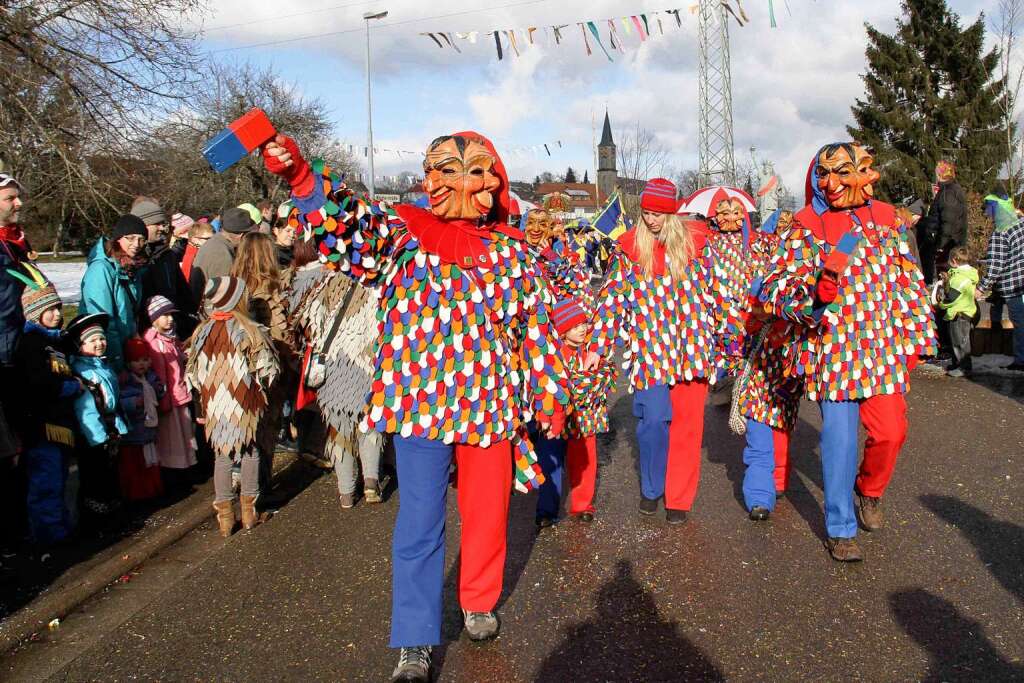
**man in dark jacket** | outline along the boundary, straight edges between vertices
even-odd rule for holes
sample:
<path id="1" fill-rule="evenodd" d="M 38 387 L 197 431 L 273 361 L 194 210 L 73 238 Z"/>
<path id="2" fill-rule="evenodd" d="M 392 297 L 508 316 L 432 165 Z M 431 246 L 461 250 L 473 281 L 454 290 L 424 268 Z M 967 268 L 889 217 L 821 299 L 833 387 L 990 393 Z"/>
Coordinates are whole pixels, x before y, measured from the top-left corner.
<path id="1" fill-rule="evenodd" d="M 957 246 L 967 246 L 968 233 L 966 197 L 963 190 L 956 180 L 955 167 L 950 161 L 940 161 L 935 168 L 938 189 L 927 215 L 921 222 L 918 233 L 922 269 L 926 283 L 931 284 L 934 280 L 937 268 L 946 262 L 950 250 Z"/>
<path id="2" fill-rule="evenodd" d="M 18 223 L 19 214 L 22 206 L 22 187 L 11 175 L 0 174 L 0 368 L 9 366 L 25 323 L 21 303 L 21 297 L 25 286 L 23 281 L 14 275 L 10 271 L 20 272 L 20 264 L 28 259 L 28 254 L 31 250 L 26 237 Z"/>
<path id="3" fill-rule="evenodd" d="M 198 321 L 196 316 L 197 304 L 180 268 L 180 257 L 169 247 L 168 240 L 170 230 L 166 214 L 156 201 L 147 197 L 140 197 L 133 204 L 131 213 L 143 220 L 147 227 L 148 237 L 146 248 L 148 264 L 142 276 L 142 302 L 155 295 L 162 295 L 174 303 L 178 312 L 174 315 L 177 334 L 182 339 L 186 339 L 190 336 Z"/>
<path id="4" fill-rule="evenodd" d="M 205 242 L 198 252 L 192 266 L 189 283 L 197 301 L 201 301 L 206 282 L 216 277 L 221 277 L 229 275 L 234 261 L 236 249 L 244 234 L 254 229 L 254 221 L 247 210 L 239 208 L 226 209 L 222 216 L 221 230 Z"/>

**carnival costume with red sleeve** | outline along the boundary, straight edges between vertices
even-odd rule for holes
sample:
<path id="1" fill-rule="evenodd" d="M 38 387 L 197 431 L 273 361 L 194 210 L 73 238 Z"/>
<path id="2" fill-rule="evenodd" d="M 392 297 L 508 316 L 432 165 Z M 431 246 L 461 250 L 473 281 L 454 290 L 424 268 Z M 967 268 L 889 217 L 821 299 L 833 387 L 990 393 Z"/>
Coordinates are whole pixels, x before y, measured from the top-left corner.
<path id="1" fill-rule="evenodd" d="M 647 277 L 639 263 L 637 244 L 639 226 L 621 236 L 611 260 L 609 278 L 599 297 L 600 304 L 594 338 L 600 354 L 610 354 L 616 341 L 625 346 L 623 367 L 627 371 L 634 400 L 634 415 L 640 419 L 636 432 L 640 448 L 641 493 L 648 502 L 664 496 L 666 510 L 690 510 L 696 493 L 699 477 L 704 405 L 709 385 L 715 381 L 715 336 L 719 325 L 713 295 L 713 266 L 704 225 L 696 220 L 686 222 L 694 244 L 694 253 L 678 280 L 674 280 L 668 267 L 666 247 L 654 239 L 653 274 Z M 673 183 L 661 178 L 649 182 L 640 200 L 645 210 L 674 214 L 678 206 Z"/>
<path id="2" fill-rule="evenodd" d="M 746 509 L 753 513 L 756 507 L 768 513 L 774 509 L 777 495 L 787 489 L 790 468 L 788 454 L 790 436 L 795 423 L 803 388 L 801 379 L 796 377 L 792 363 L 800 338 L 796 323 L 766 315 L 759 294 L 766 270 L 780 243 L 780 230 L 788 232 L 793 216 L 780 228 L 779 223 L 780 212 L 776 211 L 757 232 L 751 244 L 749 266 L 750 285 L 741 317 L 744 355 L 733 396 L 733 408 L 730 423 L 735 431 L 745 434 L 746 444 L 742 458 L 747 467 L 742 487 Z M 757 520 L 767 516 L 751 515 Z"/>
<path id="3" fill-rule="evenodd" d="M 368 205 L 342 186 L 338 177 L 316 161 L 311 170 L 290 141 L 285 143 L 294 163 L 284 168 L 275 157 L 264 155 L 269 169 L 288 178 L 301 219 L 316 240 L 324 263 L 379 289 L 377 355 L 362 429 L 393 434 L 401 489 L 400 504 L 393 540 L 393 575 L 392 648 L 440 644 L 444 571 L 445 505 L 451 461 L 455 460 L 462 534 L 458 599 L 467 612 L 492 612 L 501 591 L 509 498 L 513 484 L 513 443 L 532 414 L 559 432 L 568 398 L 567 378 L 542 301 L 544 284 L 516 229 L 507 227 L 509 180 L 492 144 L 477 133 L 467 132 L 439 138 L 429 146 L 424 164 L 431 211 L 409 206 Z M 540 469 L 522 451 L 515 458 L 523 475 L 536 479 Z"/>
<path id="4" fill-rule="evenodd" d="M 920 270 L 912 258 L 904 229 L 897 224 L 892 206 L 872 199 L 872 184 L 878 177 L 868 150 L 851 142 L 824 146 L 814 158 L 808 178 L 808 205 L 798 213 L 770 267 L 761 296 L 770 312 L 803 327 L 794 361 L 797 373 L 802 376 L 807 396 L 821 405 L 823 420 L 821 445 L 825 490 L 825 519 L 830 542 L 854 538 L 858 528 L 853 497 L 855 484 L 861 496 L 880 497 L 888 481 L 907 432 L 905 394 L 909 387 L 909 370 L 917 356 L 933 352 L 935 345 L 933 322 Z M 859 477 L 857 428 L 862 419 L 869 433 Z"/>

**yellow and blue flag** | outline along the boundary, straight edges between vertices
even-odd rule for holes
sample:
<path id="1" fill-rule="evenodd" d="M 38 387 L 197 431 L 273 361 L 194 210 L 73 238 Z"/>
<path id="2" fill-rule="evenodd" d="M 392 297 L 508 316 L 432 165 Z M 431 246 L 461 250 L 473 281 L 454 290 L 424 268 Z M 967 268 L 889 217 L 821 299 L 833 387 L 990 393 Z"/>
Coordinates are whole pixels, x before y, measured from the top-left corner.
<path id="1" fill-rule="evenodd" d="M 598 214 L 594 219 L 592 224 L 597 229 L 612 239 L 616 239 L 627 231 L 628 227 L 626 223 L 622 203 L 618 192 L 614 192 L 603 209 Z"/>

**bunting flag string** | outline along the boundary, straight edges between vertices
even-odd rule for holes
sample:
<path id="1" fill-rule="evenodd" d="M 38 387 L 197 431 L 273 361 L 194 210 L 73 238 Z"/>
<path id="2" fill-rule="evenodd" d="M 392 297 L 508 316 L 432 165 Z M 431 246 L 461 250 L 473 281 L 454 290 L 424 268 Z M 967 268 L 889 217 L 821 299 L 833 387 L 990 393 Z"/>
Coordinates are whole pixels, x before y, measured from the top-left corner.
<path id="1" fill-rule="evenodd" d="M 560 139 L 531 145 L 501 145 L 502 153 L 522 156 L 526 155 L 535 156 L 543 154 L 550 157 L 554 148 L 563 149 L 563 143 Z M 374 146 L 374 155 L 385 154 L 395 154 L 399 159 L 403 159 L 403 155 L 422 156 L 423 152 L 403 149 L 393 149 Z M 368 156 L 368 147 L 350 144 L 342 146 L 351 154 L 361 153 L 364 158 Z"/>
<path id="2" fill-rule="evenodd" d="M 618 51 L 625 55 L 626 42 L 623 36 L 630 37 L 635 31 L 639 43 L 643 44 L 653 37 L 651 19 L 654 19 L 659 37 L 665 35 L 665 25 L 661 15 L 667 15 L 674 19 L 677 29 L 683 28 L 682 7 L 647 13 L 597 20 L 587 20 L 576 22 L 581 31 L 587 56 L 593 56 L 592 42 L 596 42 L 598 47 L 610 61 L 614 61 L 610 53 Z M 482 32 L 493 35 L 498 60 L 502 61 L 508 51 L 520 58 L 528 48 L 542 43 L 539 35 L 535 37 L 538 26 L 515 29 L 498 29 Z M 441 49 L 451 48 L 461 53 L 456 41 L 461 40 L 475 44 L 480 32 L 435 32 L 420 33 L 432 40 Z M 741 27 L 750 22 L 739 0 L 720 0 L 722 5 Z M 544 40 L 549 46 L 552 37 L 555 45 L 561 46 L 565 36 L 561 31 L 572 24 L 543 26 Z M 776 26 L 772 0 L 768 0 L 768 10 L 772 27 Z M 606 48 L 599 26 L 607 26 L 607 40 L 612 52 Z M 696 14 L 698 4 L 688 7 L 691 14 Z M 623 35 L 618 34 L 617 20 L 622 23 Z M 712 12 L 713 19 L 718 22 L 718 12 Z M 522 32 L 523 40 L 517 37 L 517 32 Z"/>

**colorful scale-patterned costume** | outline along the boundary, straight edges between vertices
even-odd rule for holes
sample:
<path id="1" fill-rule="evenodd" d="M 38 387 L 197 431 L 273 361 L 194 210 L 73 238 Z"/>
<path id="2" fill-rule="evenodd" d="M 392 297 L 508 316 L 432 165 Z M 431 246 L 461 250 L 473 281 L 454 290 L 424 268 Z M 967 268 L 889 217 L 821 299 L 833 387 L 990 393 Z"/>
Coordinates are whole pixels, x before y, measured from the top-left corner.
<path id="1" fill-rule="evenodd" d="M 922 276 L 910 253 L 905 230 L 897 226 L 893 207 L 876 200 L 850 211 L 817 213 L 811 205 L 799 212 L 770 265 L 761 295 L 768 311 L 784 319 L 799 324 L 802 330 L 792 361 L 797 373 L 804 378 L 808 399 L 815 400 L 844 401 L 862 399 L 876 395 L 906 393 L 909 389 L 907 358 L 934 353 L 935 339 Z M 815 285 L 827 254 L 847 231 L 852 231 L 860 240 L 844 278 L 840 294 L 819 319 L 814 312 Z"/>
<path id="2" fill-rule="evenodd" d="M 440 219 L 418 207 L 365 203 L 320 161 L 313 162 L 313 172 L 321 178 L 311 197 L 295 197 L 301 222 L 315 240 L 325 266 L 380 288 L 380 307 L 377 313 L 377 355 L 362 429 L 484 447 L 503 440 L 518 441 L 532 414 L 552 415 L 568 403 L 568 379 L 543 305 L 545 284 L 517 231 L 479 229 Z M 449 243 L 462 237 L 471 230 L 476 260 L 458 264 L 443 256 Z M 540 474 L 533 454 L 519 445 L 517 483 L 521 488 L 533 485 Z"/>
<path id="3" fill-rule="evenodd" d="M 273 342 L 266 329 L 254 323 L 244 325 L 233 315 L 216 314 L 199 325 L 189 344 L 186 377 L 190 389 L 197 391 L 206 422 L 205 429 L 208 441 L 215 454 L 239 460 L 245 451 L 255 447 L 258 427 L 267 408 L 268 390 L 278 376 L 280 369 Z"/>
<path id="4" fill-rule="evenodd" d="M 582 369 L 584 355 L 576 353 L 567 356 L 572 400 L 572 407 L 566 422 L 566 438 L 581 438 L 596 434 L 605 433 L 609 430 L 608 397 L 612 393 L 617 374 L 615 366 L 608 358 L 603 357 L 597 367 L 589 372 Z"/>

